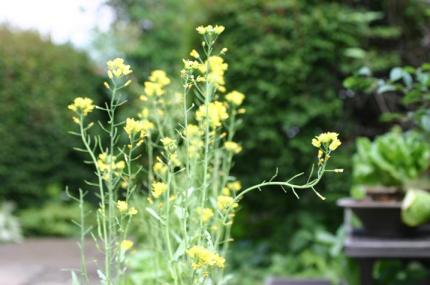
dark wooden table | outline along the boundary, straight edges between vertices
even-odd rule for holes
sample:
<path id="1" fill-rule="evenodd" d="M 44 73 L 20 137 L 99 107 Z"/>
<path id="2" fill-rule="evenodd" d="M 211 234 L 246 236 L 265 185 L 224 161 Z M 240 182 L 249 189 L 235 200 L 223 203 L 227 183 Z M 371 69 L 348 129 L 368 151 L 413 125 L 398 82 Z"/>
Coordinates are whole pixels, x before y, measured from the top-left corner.
<path id="1" fill-rule="evenodd" d="M 429 268 L 430 260 L 430 234 L 424 233 L 413 238 L 391 238 L 371 237 L 366 235 L 359 231 L 350 231 L 344 243 L 344 249 L 345 255 L 356 260 L 359 263 L 361 283 L 363 285 L 372 285 L 374 282 L 372 274 L 375 261 L 383 259 L 393 259 L 407 261 L 420 261 Z M 422 283 L 425 284 L 430 284 L 430 278 Z"/>

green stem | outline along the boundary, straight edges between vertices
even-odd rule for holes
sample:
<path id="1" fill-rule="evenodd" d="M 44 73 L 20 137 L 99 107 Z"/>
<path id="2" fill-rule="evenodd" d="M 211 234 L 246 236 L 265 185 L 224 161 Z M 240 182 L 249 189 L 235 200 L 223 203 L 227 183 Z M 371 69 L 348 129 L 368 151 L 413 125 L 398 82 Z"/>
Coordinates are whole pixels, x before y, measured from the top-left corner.
<path id="1" fill-rule="evenodd" d="M 103 240 L 104 244 L 105 262 L 105 270 L 106 276 L 110 269 L 110 265 L 109 258 L 110 258 L 108 250 L 109 250 L 109 245 L 107 229 L 106 220 L 106 215 L 105 196 L 102 177 L 100 170 L 97 166 L 97 159 L 87 140 L 87 135 L 83 126 L 83 117 L 81 114 L 80 121 L 80 130 L 81 138 L 86 150 L 87 150 L 96 169 L 98 180 L 100 199 L 102 224 Z"/>

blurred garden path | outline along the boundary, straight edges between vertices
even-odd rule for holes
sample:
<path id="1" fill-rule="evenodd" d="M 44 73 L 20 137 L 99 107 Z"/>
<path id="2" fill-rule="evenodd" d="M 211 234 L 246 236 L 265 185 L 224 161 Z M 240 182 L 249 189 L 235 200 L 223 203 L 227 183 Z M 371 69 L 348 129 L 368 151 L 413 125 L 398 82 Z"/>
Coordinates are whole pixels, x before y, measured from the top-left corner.
<path id="1" fill-rule="evenodd" d="M 79 249 L 75 240 L 65 239 L 30 239 L 18 244 L 8 244 L 0 245 L 0 285 L 62 285 L 71 284 L 70 274 L 69 270 L 78 269 L 80 262 Z M 88 250 L 89 272 L 90 278 L 95 279 L 96 275 L 96 268 L 94 260 L 97 258 L 97 252 L 94 246 L 90 246 Z"/>

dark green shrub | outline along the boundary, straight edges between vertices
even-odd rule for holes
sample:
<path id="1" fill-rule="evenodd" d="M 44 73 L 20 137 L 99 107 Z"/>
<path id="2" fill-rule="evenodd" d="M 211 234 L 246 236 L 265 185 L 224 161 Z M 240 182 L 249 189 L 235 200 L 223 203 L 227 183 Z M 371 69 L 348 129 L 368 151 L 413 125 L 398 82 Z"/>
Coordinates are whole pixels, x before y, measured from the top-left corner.
<path id="1" fill-rule="evenodd" d="M 281 0 L 201 1 L 176 1 L 132 0 L 126 1 L 108 0 L 118 15 L 118 26 L 127 27 L 137 36 L 134 47 L 123 48 L 142 68 L 145 74 L 150 69 L 162 67 L 175 71 L 174 61 L 188 55 L 190 43 L 195 40 L 192 29 L 199 24 L 221 24 L 227 27 L 221 42 L 228 48 L 227 60 L 238 64 L 231 64 L 227 80 L 229 89 L 238 89 L 248 95 L 245 105 L 249 113 L 244 117 L 247 128 L 239 133 L 246 150 L 237 162 L 235 172 L 246 184 L 270 178 L 275 168 L 279 167 L 279 176 L 291 175 L 290 170 L 299 168 L 304 169 L 316 155 L 309 146 L 312 136 L 321 131 L 329 130 L 342 131 L 341 137 L 346 143 L 358 135 L 380 132 L 388 127 L 377 124 L 379 115 L 375 102 L 362 102 L 358 99 L 341 96 L 342 80 L 347 74 L 366 63 L 374 70 L 383 70 L 406 59 L 403 37 L 415 43 L 421 41 L 428 18 L 425 4 L 419 1 L 411 1 L 403 10 L 387 1 L 373 1 L 369 3 L 337 1 L 285 1 Z M 303 199 L 298 203 L 292 199 L 280 199 L 281 191 L 275 190 L 269 193 L 257 193 L 246 199 L 243 210 L 239 212 L 240 222 L 235 226 L 236 236 L 259 237 L 276 230 L 276 236 L 284 241 L 299 225 L 295 218 L 303 210 L 316 209 L 325 214 L 317 215 L 318 222 L 330 225 L 332 230 L 341 220 L 340 211 L 331 203 L 322 203 L 313 199 Z M 336 177 L 326 179 L 323 191 L 331 201 L 342 195 L 348 195 L 351 177 L 350 158 L 353 146 L 346 144 L 341 148 L 344 154 L 336 156 L 336 165 L 347 169 L 340 180 Z M 420 46 L 414 43 L 414 50 L 419 50 Z"/>
<path id="2" fill-rule="evenodd" d="M 63 186 L 69 185 L 75 188 L 88 171 L 80 165 L 81 158 L 71 149 L 75 142 L 67 132 L 71 129 L 71 117 L 67 110 L 67 106 L 75 96 L 92 96 L 96 94 L 97 87 L 100 83 L 87 56 L 67 45 L 55 45 L 48 40 L 42 39 L 38 34 L 31 32 L 12 31 L 6 28 L 0 28 L 0 97 L 0 113 L 1 117 L 0 128 L 0 178 L 1 184 L 0 195 L 1 199 L 13 200 L 21 207 L 39 205 L 50 198 L 46 190 L 53 183 Z"/>

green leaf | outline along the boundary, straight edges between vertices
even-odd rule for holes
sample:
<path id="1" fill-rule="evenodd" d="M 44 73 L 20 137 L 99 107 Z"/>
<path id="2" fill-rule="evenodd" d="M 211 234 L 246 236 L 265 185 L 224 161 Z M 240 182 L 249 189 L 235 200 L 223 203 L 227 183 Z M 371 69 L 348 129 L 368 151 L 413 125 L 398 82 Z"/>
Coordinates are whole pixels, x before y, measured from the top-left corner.
<path id="1" fill-rule="evenodd" d="M 416 189 L 409 189 L 403 201 L 402 206 L 402 218 L 405 223 L 410 226 L 417 226 L 426 223 L 430 220 L 430 195 L 427 191 Z"/>
<path id="2" fill-rule="evenodd" d="M 403 72 L 402 68 L 398 67 L 393 68 L 390 72 L 390 76 L 389 74 L 390 81 L 394 81 L 393 82 L 398 80 L 402 78 L 403 74 Z"/>

